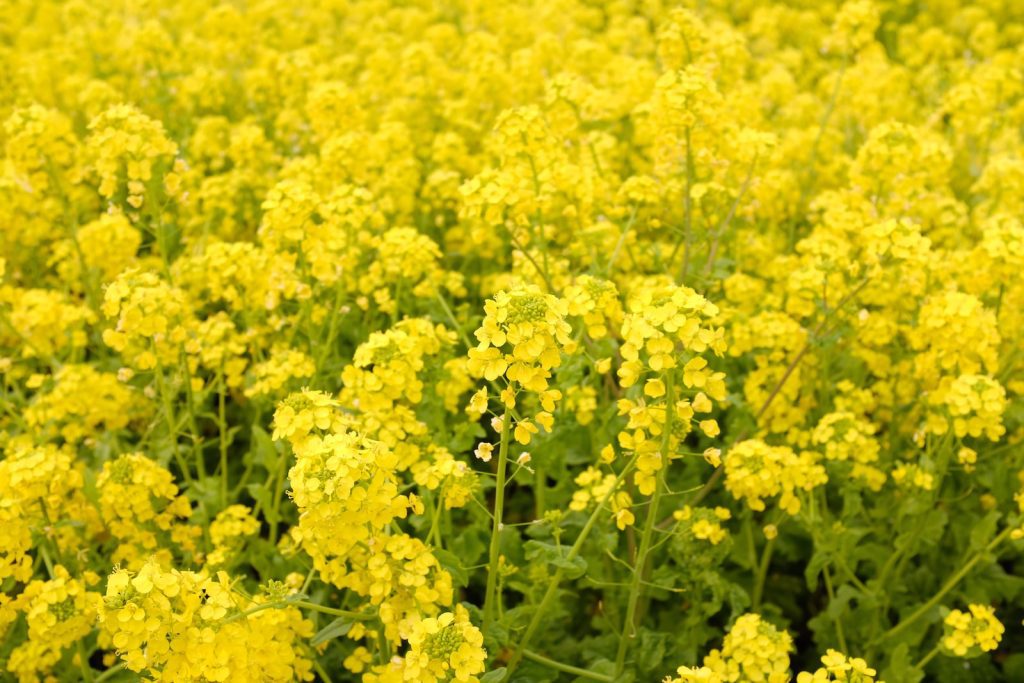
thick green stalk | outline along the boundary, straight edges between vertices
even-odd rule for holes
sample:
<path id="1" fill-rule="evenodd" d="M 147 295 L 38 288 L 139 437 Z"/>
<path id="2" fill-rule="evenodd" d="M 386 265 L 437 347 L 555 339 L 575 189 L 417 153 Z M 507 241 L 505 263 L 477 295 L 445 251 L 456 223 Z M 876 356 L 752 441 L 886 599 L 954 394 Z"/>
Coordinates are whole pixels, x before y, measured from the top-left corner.
<path id="1" fill-rule="evenodd" d="M 226 420 L 226 384 L 222 368 L 218 375 L 218 424 L 220 469 L 221 507 L 226 508 L 228 504 L 228 428 Z"/>
<path id="2" fill-rule="evenodd" d="M 1012 527 L 1008 527 L 991 541 L 983 550 L 977 552 L 963 564 L 961 568 L 943 584 L 942 588 L 930 599 L 911 614 L 881 636 L 880 640 L 885 640 L 903 631 L 915 622 L 922 616 L 937 605 L 974 567 L 984 556 L 991 552 L 1014 531 Z"/>
<path id="3" fill-rule="evenodd" d="M 774 538 L 767 541 L 762 553 L 752 597 L 752 611 L 756 612 L 759 610 L 763 594 L 763 590 L 769 566 L 774 544 Z"/>
<path id="4" fill-rule="evenodd" d="M 483 626 L 485 633 L 493 620 L 496 607 L 497 594 L 497 580 L 499 571 L 500 551 L 500 537 L 502 526 L 508 452 L 511 430 L 511 416 L 510 411 L 506 410 L 503 416 L 496 475 L 496 484 L 492 531 L 489 550 L 488 573 L 485 594 Z"/>
<path id="5" fill-rule="evenodd" d="M 664 485 L 664 476 L 669 463 L 669 452 L 674 411 L 674 392 L 673 377 L 670 372 L 666 377 L 665 385 L 666 389 L 665 402 L 666 408 L 661 447 L 662 462 L 656 478 L 655 489 L 652 495 L 647 513 L 639 547 L 637 553 L 622 632 L 616 657 L 615 670 L 617 677 L 622 672 L 629 646 L 636 633 L 637 608 L 643 591 L 643 577 L 654 531 L 661 493 Z"/>
<path id="6" fill-rule="evenodd" d="M 521 640 L 516 646 L 512 656 L 508 663 L 506 673 L 502 680 L 507 680 L 521 661 L 542 619 L 551 603 L 564 576 L 563 568 L 558 568 L 550 580 L 547 588 L 527 627 Z M 617 476 L 613 484 L 592 512 L 576 540 L 566 556 L 567 563 L 571 563 L 579 554 L 597 519 L 612 496 L 617 490 L 620 483 L 635 464 L 637 457 L 635 453 L 626 466 Z"/>
<path id="7" fill-rule="evenodd" d="M 155 371 L 155 377 L 157 384 L 158 392 L 163 404 L 163 410 L 167 427 L 172 453 L 187 484 L 192 484 L 192 477 L 190 469 L 179 450 L 177 427 L 177 420 L 174 412 L 172 399 L 166 386 L 162 364 L 157 360 Z M 158 354 L 154 344 L 153 353 Z"/>

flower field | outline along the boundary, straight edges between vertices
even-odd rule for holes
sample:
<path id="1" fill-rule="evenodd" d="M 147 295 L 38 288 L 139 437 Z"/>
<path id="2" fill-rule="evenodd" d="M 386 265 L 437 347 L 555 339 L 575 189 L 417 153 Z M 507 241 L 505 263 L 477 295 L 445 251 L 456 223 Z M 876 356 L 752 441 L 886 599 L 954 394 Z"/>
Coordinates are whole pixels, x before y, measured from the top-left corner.
<path id="1" fill-rule="evenodd" d="M 0 682 L 725 683 L 1024 682 L 1024 4 L 1015 0 L 686 0 L 3 0 L 0 20 Z"/>

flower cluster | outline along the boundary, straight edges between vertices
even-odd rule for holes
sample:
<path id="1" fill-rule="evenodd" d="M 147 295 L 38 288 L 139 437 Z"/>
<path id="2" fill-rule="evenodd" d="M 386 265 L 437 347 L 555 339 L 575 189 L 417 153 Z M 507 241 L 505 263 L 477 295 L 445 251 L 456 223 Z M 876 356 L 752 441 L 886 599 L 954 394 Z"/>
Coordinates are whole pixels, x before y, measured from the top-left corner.
<path id="1" fill-rule="evenodd" d="M 1024 518 L 1024 2 L 1004 0 L 705 0 L 681 3 L 574 0 L 264 0 L 252 2 L 26 0 L 0 3 L 0 674 L 23 683 L 134 679 L 175 681 L 336 680 L 388 683 L 591 679 L 654 681 L 684 663 L 675 681 L 858 681 L 951 678 L 950 657 L 983 657 L 971 670 L 994 682 L 1019 678 L 1015 642 L 993 617 L 1019 613 L 1022 597 L 1005 574 L 1021 565 Z M 936 604 L 966 607 L 935 623 Z"/>
<path id="2" fill-rule="evenodd" d="M 876 670 L 868 666 L 866 661 L 862 658 L 848 657 L 840 652 L 830 649 L 821 659 L 823 667 L 816 669 L 813 673 L 807 672 L 800 672 L 797 676 L 796 683 L 829 683 L 833 682 L 864 683 L 875 683 L 877 674 Z"/>
<path id="3" fill-rule="evenodd" d="M 948 613 L 943 621 L 944 633 L 941 643 L 946 650 L 959 657 L 967 657 L 996 649 L 1005 631 L 1004 625 L 996 618 L 994 609 L 986 605 L 970 604 L 968 612 L 953 610 Z"/>
<path id="4" fill-rule="evenodd" d="M 130 568 L 136 568 L 152 555 L 159 555 L 166 561 L 171 560 L 171 548 L 180 548 L 180 552 L 194 552 L 199 530 L 184 523 L 192 514 L 191 503 L 187 496 L 181 494 L 170 471 L 139 452 L 124 455 L 105 464 L 96 481 L 99 492 L 100 511 L 104 522 L 119 545 L 112 555 L 115 562 L 123 562 Z"/>
<path id="5" fill-rule="evenodd" d="M 14 648 L 7 662 L 7 670 L 17 676 L 19 681 L 38 681 L 41 674 L 45 676 L 53 670 L 65 651 L 92 631 L 102 602 L 101 593 L 88 589 L 99 582 L 99 577 L 89 571 L 80 579 L 75 579 L 63 565 L 53 567 L 53 578 L 47 581 L 35 580 L 28 583 L 23 592 L 10 604 L 10 609 L 23 612 L 28 628 L 28 640 Z"/>
<path id="6" fill-rule="evenodd" d="M 728 682 L 746 680 L 759 683 L 783 683 L 789 679 L 790 654 L 793 650 L 792 637 L 784 630 L 780 630 L 756 614 L 745 614 L 737 619 L 725 637 L 721 650 L 714 649 L 705 657 L 703 666 L 696 668 L 680 667 L 678 681 L 685 683 L 712 681 Z"/>
<path id="7" fill-rule="evenodd" d="M 294 643 L 312 635 L 312 624 L 295 608 L 259 610 L 267 598 L 247 599 L 233 590 L 229 576 L 221 571 L 216 576 L 164 568 L 151 559 L 134 572 L 118 568 L 108 579 L 100 617 L 103 628 L 129 670 L 163 681 L 182 680 L 240 681 L 257 679 L 271 681 L 314 680 L 309 659 L 295 652 Z"/>
<path id="8" fill-rule="evenodd" d="M 801 505 L 798 492 L 809 491 L 829 481 L 824 467 L 817 462 L 819 458 L 815 453 L 806 451 L 797 454 L 787 446 L 771 446 L 759 440 L 753 439 L 736 443 L 724 457 L 725 487 L 738 500 L 743 499 L 752 510 L 765 510 L 764 499 L 779 496 L 779 507 L 793 516 L 800 511 Z"/>
<path id="9" fill-rule="evenodd" d="M 539 287 L 531 285 L 507 292 L 500 292 L 485 304 L 485 317 L 475 335 L 479 343 L 469 350 L 469 372 L 492 382 L 503 376 L 509 384 L 500 396 L 507 411 L 517 406 L 517 393 L 524 391 L 537 395 L 541 409 L 532 420 L 524 418 L 515 421 L 514 428 L 515 439 L 525 446 L 539 430 L 533 421 L 550 431 L 553 423 L 553 412 L 562 395 L 560 391 L 548 389 L 552 371 L 561 365 L 563 353 L 572 353 L 577 343 L 571 338 L 571 327 L 565 319 L 568 312 L 568 304 L 553 295 L 542 292 Z"/>

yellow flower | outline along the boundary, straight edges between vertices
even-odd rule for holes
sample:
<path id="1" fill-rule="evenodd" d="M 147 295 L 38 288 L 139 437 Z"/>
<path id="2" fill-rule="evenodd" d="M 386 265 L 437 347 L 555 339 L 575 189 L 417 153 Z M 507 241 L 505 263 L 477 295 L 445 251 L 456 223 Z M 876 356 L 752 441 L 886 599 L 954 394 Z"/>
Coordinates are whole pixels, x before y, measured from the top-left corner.
<path id="1" fill-rule="evenodd" d="M 405 680 L 423 683 L 453 680 L 462 683 L 474 683 L 478 681 L 477 674 L 483 673 L 486 652 L 483 648 L 483 637 L 479 630 L 470 623 L 467 611 L 461 605 L 456 607 L 455 612 L 446 612 L 435 618 L 425 618 L 415 623 L 408 639 L 410 649 L 405 656 Z"/>
<path id="2" fill-rule="evenodd" d="M 996 618 L 994 609 L 986 605 L 970 604 L 968 613 L 953 609 L 944 620 L 944 635 L 941 642 L 943 648 L 957 656 L 964 657 L 977 653 L 996 650 L 1006 627 Z"/>

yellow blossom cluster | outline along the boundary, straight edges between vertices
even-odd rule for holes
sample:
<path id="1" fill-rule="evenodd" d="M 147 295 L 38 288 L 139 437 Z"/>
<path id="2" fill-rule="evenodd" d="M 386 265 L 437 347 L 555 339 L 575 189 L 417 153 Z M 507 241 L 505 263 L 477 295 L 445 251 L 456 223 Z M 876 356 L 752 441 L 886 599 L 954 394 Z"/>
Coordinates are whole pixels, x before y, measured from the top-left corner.
<path id="1" fill-rule="evenodd" d="M 35 682 L 50 675 L 65 651 L 92 631 L 102 603 L 101 593 L 89 589 L 99 582 L 99 577 L 88 571 L 79 579 L 73 578 L 65 567 L 58 564 L 53 567 L 53 578 L 49 580 L 33 580 L 26 585 L 24 591 L 9 605 L 9 609 L 24 613 L 28 629 L 28 639 L 12 650 L 7 665 L 7 670 L 15 675 L 21 683 Z"/>
<path id="2" fill-rule="evenodd" d="M 151 560 L 140 566 L 137 572 L 117 568 L 108 580 L 101 610 L 102 627 L 130 670 L 161 681 L 280 681 L 313 680 L 309 658 L 293 646 L 312 635 L 312 624 L 295 608 L 259 610 L 266 598 L 246 598 L 233 590 L 231 580 L 224 571 L 214 575 L 163 569 L 159 563 Z"/>
<path id="3" fill-rule="evenodd" d="M 112 556 L 115 562 L 126 563 L 127 568 L 135 568 L 155 554 L 160 555 L 168 562 L 171 558 L 171 548 L 178 547 L 181 552 L 194 552 L 199 530 L 185 523 L 192 513 L 191 504 L 187 496 L 181 494 L 170 471 L 139 452 L 123 455 L 105 464 L 96 481 L 101 514 L 112 535 L 119 543 Z"/>
<path id="4" fill-rule="evenodd" d="M 675 680 L 685 683 L 718 681 L 725 683 L 740 681 L 750 681 L 754 683 L 784 683 L 789 680 L 790 655 L 793 650 L 792 637 L 784 630 L 780 630 L 756 614 L 745 614 L 737 619 L 725 637 L 721 650 L 714 649 L 705 657 L 703 666 L 695 668 L 681 667 L 678 672 L 680 676 Z"/>
<path id="5" fill-rule="evenodd" d="M 970 656 L 977 653 L 996 650 L 1006 627 L 995 617 L 995 610 L 987 605 L 971 604 L 968 612 L 953 610 L 948 613 L 943 621 L 945 633 L 941 642 L 943 647 L 959 657 Z"/>
<path id="6" fill-rule="evenodd" d="M 798 454 L 787 446 L 771 446 L 760 440 L 750 439 L 738 443 L 724 456 L 725 486 L 736 500 L 743 499 L 752 510 L 765 510 L 764 499 L 779 496 L 778 507 L 790 514 L 797 514 L 801 508 L 799 492 L 811 490 L 828 482 L 828 477 L 823 466 L 818 463 L 819 456 L 807 450 Z"/>
<path id="7" fill-rule="evenodd" d="M 877 671 L 869 666 L 863 658 L 849 657 L 840 652 L 831 649 L 821 658 L 821 662 L 824 666 L 811 672 L 800 672 L 797 676 L 796 683 L 820 683 L 833 682 L 866 683 L 883 683 L 880 679 L 876 679 Z"/>
<path id="8" fill-rule="evenodd" d="M 956 678 L 952 657 L 981 657 L 976 675 L 1000 683 L 1020 678 L 1014 625 L 994 618 L 1020 613 L 1023 597 L 1013 579 L 1024 551 L 1024 2 L 1013 0 L 281 0 L 221 1 L 6 0 L 0 3 L 0 679 L 24 683 L 311 680 L 374 683 L 509 683 L 579 679 L 622 681 L 667 681 L 909 681 Z"/>

